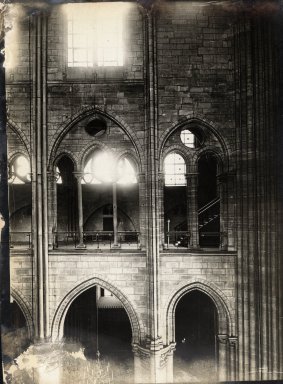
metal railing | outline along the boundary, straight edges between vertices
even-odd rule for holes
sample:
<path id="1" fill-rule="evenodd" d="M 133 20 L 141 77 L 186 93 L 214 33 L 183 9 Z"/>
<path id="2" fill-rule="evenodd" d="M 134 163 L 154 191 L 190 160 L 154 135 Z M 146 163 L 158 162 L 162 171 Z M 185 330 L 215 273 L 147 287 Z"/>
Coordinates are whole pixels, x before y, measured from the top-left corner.
<path id="1" fill-rule="evenodd" d="M 198 210 L 198 213 L 199 215 L 210 209 L 210 208 L 214 206 L 218 203 L 220 202 L 220 198 L 218 197 L 215 198 L 206 204 Z"/>
<path id="2" fill-rule="evenodd" d="M 212 248 L 219 247 L 221 244 L 221 236 L 220 232 L 200 232 L 199 237 L 200 235 L 200 244 L 204 247 L 214 247 Z"/>
<path id="3" fill-rule="evenodd" d="M 25 247 L 29 249 L 31 249 L 32 245 L 32 233 L 29 231 L 10 231 L 9 236 L 10 248 L 17 247 Z"/>
<path id="4" fill-rule="evenodd" d="M 201 233 L 205 233 L 205 231 L 203 232 L 202 228 L 206 227 L 210 223 L 214 224 L 219 217 L 220 215 L 220 201 L 219 197 L 217 197 L 202 207 L 198 210 L 198 215 L 200 235 L 201 237 Z M 209 228 L 210 230 L 213 228 Z"/>
<path id="5" fill-rule="evenodd" d="M 190 238 L 191 236 L 189 231 L 167 231 L 165 234 L 165 240 L 164 249 L 168 249 L 173 246 L 174 247 L 178 248 L 179 247 L 183 247 L 188 248 L 190 244 Z"/>
<path id="6" fill-rule="evenodd" d="M 165 240 L 164 249 L 185 248 L 189 248 L 190 246 L 191 235 L 189 231 L 170 231 L 165 233 Z M 221 236 L 220 232 L 200 232 L 199 237 L 200 235 L 200 243 L 204 246 L 211 247 L 215 248 L 221 246 Z"/>
<path id="7" fill-rule="evenodd" d="M 93 248 L 100 249 L 113 249 L 116 247 L 114 243 L 114 231 L 85 231 L 83 234 L 84 244 Z M 164 248 L 188 248 L 190 245 L 190 241 L 191 235 L 189 231 L 170 231 L 165 233 L 165 241 Z M 54 233 L 54 248 L 58 248 L 71 247 L 76 248 L 79 244 L 79 233 L 76 231 L 59 231 Z M 118 231 L 118 248 L 124 249 L 128 247 L 136 249 L 140 249 L 140 232 L 134 231 Z M 32 249 L 32 233 L 28 231 L 10 231 L 10 248 L 23 247 L 28 249 Z M 200 241 L 205 243 L 209 246 L 217 246 L 217 244 L 222 245 L 225 241 L 226 232 L 205 232 L 203 231 L 199 233 Z"/>
<path id="8" fill-rule="evenodd" d="M 118 231 L 117 244 L 114 244 L 114 231 L 83 231 L 83 241 L 86 246 L 91 246 L 97 249 L 103 249 L 126 248 L 127 246 L 132 247 L 134 246 L 136 249 L 140 249 L 140 233 L 136 231 Z M 76 248 L 79 244 L 79 233 L 76 231 L 59 231 L 54 233 L 54 244 L 55 248 L 61 248 L 65 246 L 72 246 Z"/>

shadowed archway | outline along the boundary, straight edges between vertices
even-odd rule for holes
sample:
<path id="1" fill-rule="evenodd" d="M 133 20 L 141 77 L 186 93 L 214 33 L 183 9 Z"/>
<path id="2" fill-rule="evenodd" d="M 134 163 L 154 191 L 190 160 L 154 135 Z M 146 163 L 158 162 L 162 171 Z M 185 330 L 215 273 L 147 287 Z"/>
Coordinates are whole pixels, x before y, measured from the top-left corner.
<path id="1" fill-rule="evenodd" d="M 193 290 L 183 296 L 179 301 L 176 307 L 175 316 L 175 329 L 176 351 L 174 357 L 174 376 L 176 382 L 207 381 L 213 381 L 217 380 L 218 351 L 217 350 L 217 313 L 216 308 L 212 300 L 204 293 L 198 290 Z"/>

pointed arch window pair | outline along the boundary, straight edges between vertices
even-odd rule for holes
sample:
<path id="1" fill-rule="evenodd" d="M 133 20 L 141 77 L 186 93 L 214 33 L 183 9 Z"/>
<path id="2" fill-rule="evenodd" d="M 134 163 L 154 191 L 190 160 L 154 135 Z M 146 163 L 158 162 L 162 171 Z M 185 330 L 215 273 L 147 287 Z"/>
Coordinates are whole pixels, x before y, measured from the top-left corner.
<path id="1" fill-rule="evenodd" d="M 119 184 L 136 184 L 137 182 L 136 172 L 131 162 L 127 157 L 123 157 L 117 161 L 113 157 L 110 153 L 104 152 L 97 152 L 87 161 L 84 170 L 84 175 L 82 183 L 85 184 L 98 184 L 116 182 Z"/>
<path id="2" fill-rule="evenodd" d="M 164 166 L 165 186 L 186 186 L 186 176 L 185 178 L 186 170 L 186 166 L 184 158 L 180 154 L 173 152 L 166 156 L 164 162 Z M 199 146 L 200 142 L 199 137 L 186 128 L 180 132 L 180 137 L 181 141 L 186 147 L 191 149 L 195 149 Z"/>

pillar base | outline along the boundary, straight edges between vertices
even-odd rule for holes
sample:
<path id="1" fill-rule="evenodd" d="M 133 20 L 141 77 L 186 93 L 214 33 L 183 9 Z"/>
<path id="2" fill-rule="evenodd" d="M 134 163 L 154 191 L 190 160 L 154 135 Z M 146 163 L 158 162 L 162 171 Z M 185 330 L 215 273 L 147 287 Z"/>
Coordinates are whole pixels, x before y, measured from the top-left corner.
<path id="1" fill-rule="evenodd" d="M 199 251 L 201 249 L 200 245 L 189 245 L 187 249 L 190 251 L 195 251 L 193 250 Z"/>
<path id="2" fill-rule="evenodd" d="M 84 243 L 80 243 L 75 247 L 78 249 L 86 249 L 86 245 Z"/>
<path id="3" fill-rule="evenodd" d="M 175 349 L 175 342 L 166 347 L 160 347 L 160 343 L 152 342 L 154 343 L 150 343 L 150 350 L 147 345 L 147 347 L 143 347 L 137 344 L 133 344 L 134 359 L 135 373 L 135 384 L 141 383 L 146 384 L 169 383 L 173 383 L 173 353 Z"/>
<path id="4" fill-rule="evenodd" d="M 115 244 L 111 245 L 111 248 L 118 249 L 122 248 L 120 247 L 122 246 L 118 244 Z"/>

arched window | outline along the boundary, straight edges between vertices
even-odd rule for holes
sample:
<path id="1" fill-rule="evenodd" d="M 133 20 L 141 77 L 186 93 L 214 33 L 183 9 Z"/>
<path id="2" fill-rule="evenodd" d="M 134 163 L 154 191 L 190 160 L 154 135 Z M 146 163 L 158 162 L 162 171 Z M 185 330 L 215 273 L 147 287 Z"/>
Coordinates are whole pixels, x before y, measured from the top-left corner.
<path id="1" fill-rule="evenodd" d="M 94 153 L 92 157 L 87 161 L 84 171 L 83 183 L 89 184 L 93 184 L 110 183 L 116 182 L 120 184 L 136 184 L 137 182 L 135 169 L 129 160 L 125 157 L 121 158 L 118 163 L 111 153 L 99 151 Z"/>
<path id="2" fill-rule="evenodd" d="M 62 184 L 62 177 L 60 171 L 58 167 L 56 167 L 56 183 L 58 184 Z"/>
<path id="3" fill-rule="evenodd" d="M 18 155 L 12 162 L 10 165 L 9 172 L 9 183 L 18 184 L 23 184 L 27 183 L 31 181 L 31 176 L 30 163 L 28 159 L 24 156 L 22 155 Z"/>
<path id="4" fill-rule="evenodd" d="M 168 186 L 185 186 L 186 184 L 186 177 L 185 179 L 186 167 L 185 162 L 182 156 L 176 153 L 171 153 L 166 156 L 164 163 L 165 185 Z"/>
<path id="5" fill-rule="evenodd" d="M 118 163 L 118 170 L 117 168 L 118 174 L 118 183 L 121 184 L 136 184 L 137 182 L 136 173 L 134 168 L 130 161 L 129 162 L 128 158 L 124 157 L 125 158 L 120 159 Z"/>

